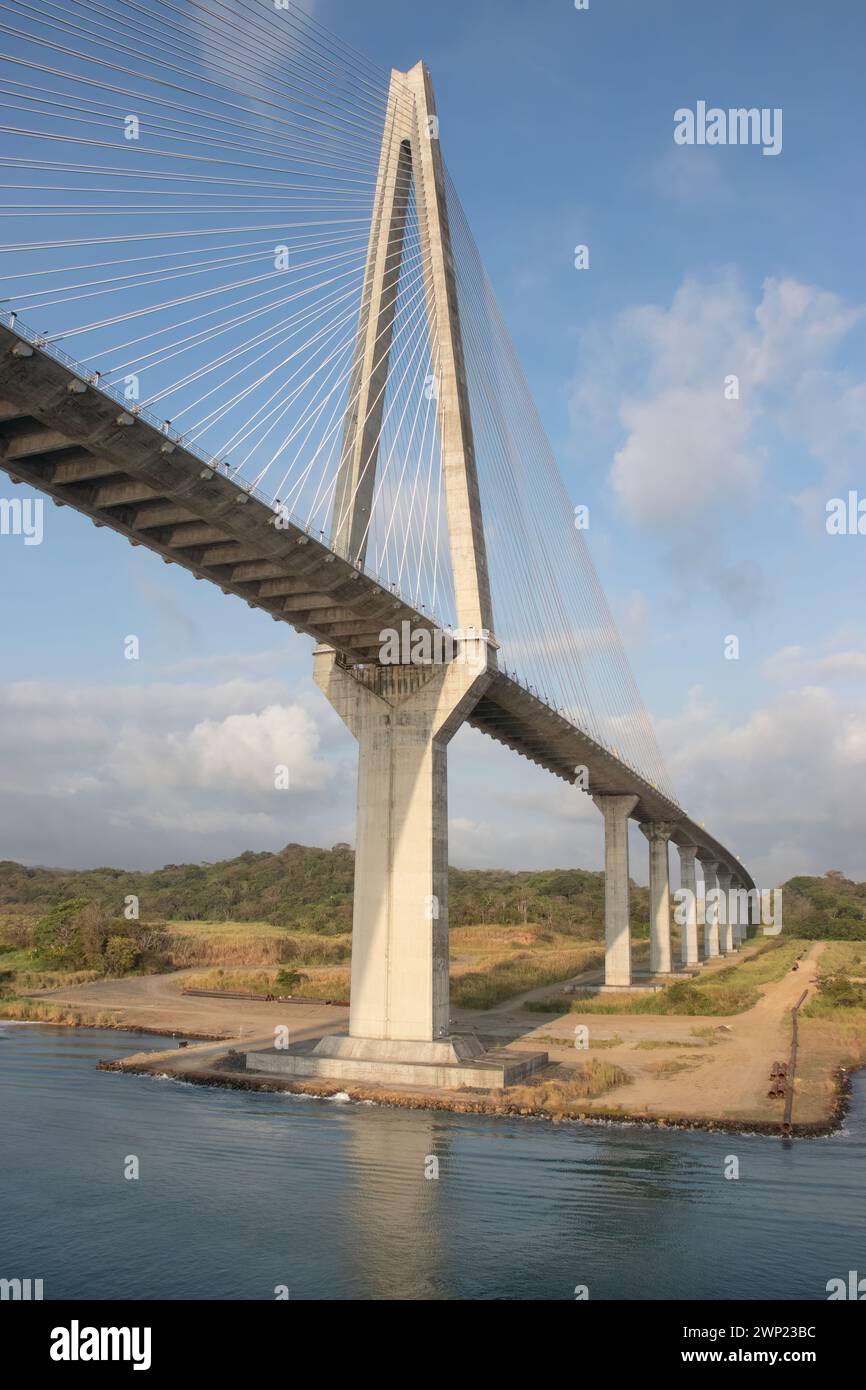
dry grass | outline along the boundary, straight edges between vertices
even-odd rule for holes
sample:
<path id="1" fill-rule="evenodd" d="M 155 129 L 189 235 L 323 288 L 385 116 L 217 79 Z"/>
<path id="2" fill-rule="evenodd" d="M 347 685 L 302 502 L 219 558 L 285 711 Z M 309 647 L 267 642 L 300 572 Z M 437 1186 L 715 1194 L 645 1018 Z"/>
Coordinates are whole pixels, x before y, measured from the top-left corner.
<path id="1" fill-rule="evenodd" d="M 295 995 L 317 1000 L 349 999 L 351 936 L 325 937 L 313 934 L 290 934 L 267 923 L 206 922 L 171 922 L 171 958 L 176 967 L 199 965 L 212 968 L 201 976 L 191 977 L 188 984 L 200 988 L 262 993 L 276 992 L 276 968 L 281 964 L 292 964 L 309 976 Z M 529 925 L 522 927 L 478 925 L 452 929 L 450 936 L 451 1001 L 454 1007 L 486 1009 L 521 992 L 564 980 L 602 961 L 602 949 L 594 943 L 576 943 L 574 938 Z"/>
<path id="2" fill-rule="evenodd" d="M 820 975 L 825 976 L 843 974 L 851 978 L 858 978 L 866 976 L 866 942 L 851 942 L 829 941 L 824 944 L 819 963 Z"/>
<path id="3" fill-rule="evenodd" d="M 573 1049 L 576 1043 L 573 1036 L 561 1036 L 533 1033 L 527 1039 L 532 1045 L 539 1044 L 548 1047 L 556 1047 L 562 1049 Z M 623 1039 L 617 1035 L 609 1038 L 590 1038 L 588 1050 L 589 1052 L 613 1048 L 622 1045 Z"/>
<path id="4" fill-rule="evenodd" d="M 596 1098 L 629 1082 L 631 1078 L 619 1067 L 614 1064 L 596 1059 L 588 1059 L 579 1069 L 571 1070 L 565 1075 L 510 1089 L 508 1096 L 517 1106 L 531 1111 L 563 1116 L 580 1113 L 582 1101 Z"/>
<path id="5" fill-rule="evenodd" d="M 278 995 L 283 992 L 277 981 L 278 968 L 263 970 L 247 969 L 227 970 L 219 968 L 186 977 L 185 985 L 194 988 L 230 992 L 248 992 L 254 994 L 274 993 Z M 307 999 L 321 1002 L 345 1000 L 349 999 L 350 973 L 346 967 L 333 967 L 306 968 L 303 973 L 309 977 L 300 983 L 293 993 L 294 999 Z"/>
<path id="6" fill-rule="evenodd" d="M 351 953 L 351 935 L 324 937 L 314 933 L 292 934 L 269 923 L 205 922 L 173 922 L 168 924 L 171 933 L 168 952 L 172 964 L 177 968 L 199 965 L 244 967 L 319 964 L 325 965 L 347 960 Z"/>
<path id="7" fill-rule="evenodd" d="M 7 1019 L 17 1021 L 51 1023 L 66 1026 L 84 1026 L 106 1028 L 124 1028 L 128 1026 L 120 1021 L 119 1013 L 84 1014 L 73 1008 L 64 1005 L 36 1002 L 24 999 L 13 999 L 0 1002 L 0 1019 Z"/>
<path id="8" fill-rule="evenodd" d="M 781 980 L 808 944 L 796 939 L 788 940 L 769 939 L 762 942 L 750 957 L 691 981 L 678 981 L 657 992 L 643 992 L 613 996 L 603 995 L 582 998 L 578 995 L 568 996 L 568 1005 L 572 1011 L 584 1014 L 727 1016 L 744 1012 L 754 1006 L 760 999 L 763 986 Z"/>
<path id="9" fill-rule="evenodd" d="M 15 974 L 15 989 L 25 993 L 44 990 L 52 990 L 87 984 L 106 978 L 100 972 L 92 970 L 71 971 L 67 972 L 55 971 L 19 971 Z"/>
<path id="10" fill-rule="evenodd" d="M 516 995 L 566 980 L 600 962 L 602 949 L 594 943 L 575 944 L 573 938 L 541 931 L 536 932 L 531 928 L 458 928 L 451 935 L 451 1000 L 454 1007 L 473 1009 L 487 1009 Z"/>
<path id="11" fill-rule="evenodd" d="M 691 1057 L 672 1058 L 654 1063 L 647 1064 L 645 1070 L 647 1074 L 663 1079 L 669 1078 L 682 1072 L 695 1070 L 706 1060 L 705 1055 L 701 1053 Z"/>

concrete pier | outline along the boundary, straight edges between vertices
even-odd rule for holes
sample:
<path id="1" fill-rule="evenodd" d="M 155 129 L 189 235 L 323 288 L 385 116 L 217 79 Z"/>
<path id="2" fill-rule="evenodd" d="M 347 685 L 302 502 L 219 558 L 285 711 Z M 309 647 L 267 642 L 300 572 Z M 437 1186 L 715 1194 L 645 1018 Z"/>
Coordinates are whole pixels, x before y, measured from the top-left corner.
<path id="1" fill-rule="evenodd" d="M 649 858 L 650 964 L 651 974 L 669 974 L 672 970 L 670 903 L 669 857 L 668 845 L 674 826 L 667 822 L 649 822 L 641 824 L 640 829 L 648 840 Z"/>
<path id="2" fill-rule="evenodd" d="M 316 1045 L 285 1050 L 269 1049 L 246 1052 L 246 1070 L 270 1075 L 352 1081 L 380 1085 L 403 1085 L 425 1089 L 470 1087 L 475 1089 L 498 1090 L 520 1082 L 533 1072 L 547 1065 L 548 1054 L 540 1051 L 524 1052 L 501 1048 L 487 1049 L 475 1038 L 457 1036 L 439 1044 L 375 1044 L 368 1040 L 335 1037 L 323 1039 Z"/>
<path id="3" fill-rule="evenodd" d="M 717 869 L 717 878 L 719 890 L 722 894 L 720 921 L 721 949 L 724 954 L 731 954 L 738 948 L 735 940 L 733 923 L 731 921 L 731 906 L 730 891 L 732 879 L 732 872 L 720 865 Z"/>
<path id="4" fill-rule="evenodd" d="M 433 1042 L 447 1036 L 449 1028 L 447 822 L 447 745 L 490 680 L 481 641 L 464 661 L 436 667 L 379 667 L 357 674 L 340 666 L 334 651 L 319 647 L 314 656 L 314 678 L 358 743 L 357 827 L 353 926 L 350 1036 L 360 1038 Z"/>
<path id="5" fill-rule="evenodd" d="M 630 900 L 629 883 L 628 820 L 639 799 L 632 795 L 603 794 L 593 798 L 604 818 L 605 852 L 605 984 L 609 987 L 629 987 L 632 983 L 631 941 L 629 910 Z"/>
<path id="6" fill-rule="evenodd" d="M 704 878 L 704 957 L 708 960 L 718 958 L 720 953 L 719 913 L 717 904 L 713 902 L 707 903 L 707 898 L 710 893 L 718 889 L 717 869 L 718 865 L 716 860 L 701 858 Z"/>
<path id="7" fill-rule="evenodd" d="M 686 920 L 681 929 L 681 961 L 684 966 L 691 967 L 699 964 L 699 956 L 697 922 L 697 890 L 695 861 L 698 848 L 692 844 L 679 844 L 678 848 L 681 870 L 681 887 L 691 895 L 686 908 Z"/>
<path id="8" fill-rule="evenodd" d="M 463 645 L 457 662 L 429 667 L 380 667 L 356 671 L 345 669 L 330 648 L 315 649 L 314 678 L 359 744 L 356 852 L 349 1035 L 322 1038 L 313 1052 L 270 1055 L 278 1070 L 298 1075 L 353 1076 L 373 1081 L 439 1085 L 502 1085 L 527 1071 L 516 1057 L 504 1072 L 501 1062 L 479 1069 L 478 1059 L 485 1050 L 475 1039 L 450 1035 L 449 986 L 447 810 L 447 745 L 491 680 L 486 643 L 481 637 Z"/>
<path id="9" fill-rule="evenodd" d="M 730 914 L 733 920 L 733 929 L 735 944 L 739 947 L 747 941 L 749 933 L 750 907 L 749 893 L 742 881 L 733 877 L 730 893 Z"/>

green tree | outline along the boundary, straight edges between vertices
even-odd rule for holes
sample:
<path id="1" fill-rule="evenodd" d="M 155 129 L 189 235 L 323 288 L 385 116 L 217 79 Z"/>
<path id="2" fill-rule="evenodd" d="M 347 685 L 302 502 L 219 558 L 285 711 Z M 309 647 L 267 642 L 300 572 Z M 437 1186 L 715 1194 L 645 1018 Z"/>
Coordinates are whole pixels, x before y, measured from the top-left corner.
<path id="1" fill-rule="evenodd" d="M 61 967 L 80 968 L 85 951 L 79 919 L 81 912 L 89 904 L 87 899 L 79 898 L 66 900 L 54 905 L 38 923 L 34 933 L 34 944 L 38 953 L 47 963 Z"/>
<path id="2" fill-rule="evenodd" d="M 127 937 L 115 935 L 107 939 L 103 960 L 105 975 L 118 976 L 125 975 L 134 969 L 139 960 L 139 954 L 135 941 Z"/>

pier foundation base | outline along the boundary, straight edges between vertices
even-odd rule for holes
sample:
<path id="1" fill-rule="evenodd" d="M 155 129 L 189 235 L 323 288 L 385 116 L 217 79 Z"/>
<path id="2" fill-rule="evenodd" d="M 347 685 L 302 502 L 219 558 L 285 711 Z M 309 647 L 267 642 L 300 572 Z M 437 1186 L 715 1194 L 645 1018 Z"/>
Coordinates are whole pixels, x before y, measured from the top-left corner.
<path id="1" fill-rule="evenodd" d="M 548 1063 L 547 1052 L 522 1053 L 501 1049 L 487 1050 L 477 1037 L 469 1035 L 454 1035 L 429 1042 L 369 1039 L 341 1035 L 326 1037 L 307 1050 L 302 1047 L 289 1050 L 270 1049 L 246 1053 L 246 1069 L 253 1072 L 309 1079 L 356 1081 L 379 1086 L 400 1085 L 427 1088 L 471 1088 L 499 1090 L 519 1082 Z"/>

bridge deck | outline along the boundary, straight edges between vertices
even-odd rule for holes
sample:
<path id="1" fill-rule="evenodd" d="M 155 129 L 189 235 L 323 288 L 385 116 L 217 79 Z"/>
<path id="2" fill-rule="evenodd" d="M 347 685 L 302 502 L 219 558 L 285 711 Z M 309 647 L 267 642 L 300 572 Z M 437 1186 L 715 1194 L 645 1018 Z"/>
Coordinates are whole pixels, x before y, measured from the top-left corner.
<path id="1" fill-rule="evenodd" d="M 123 404 L 78 375 L 72 367 L 0 324 L 0 467 L 16 482 L 24 482 L 124 536 L 134 545 L 143 545 L 258 609 L 333 648 L 351 665 L 379 662 L 382 628 L 398 628 L 402 622 L 436 631 L 434 620 L 330 550 L 325 543 L 186 448 L 174 435 L 124 408 Z M 697 844 L 700 851 L 729 867 L 750 887 L 752 882 L 739 861 L 680 808 L 586 734 L 507 674 L 498 671 L 468 722 L 515 751 L 571 783 L 577 767 L 586 766 L 592 791 L 633 793 L 639 797 L 635 818 L 676 821 L 675 842 Z"/>

